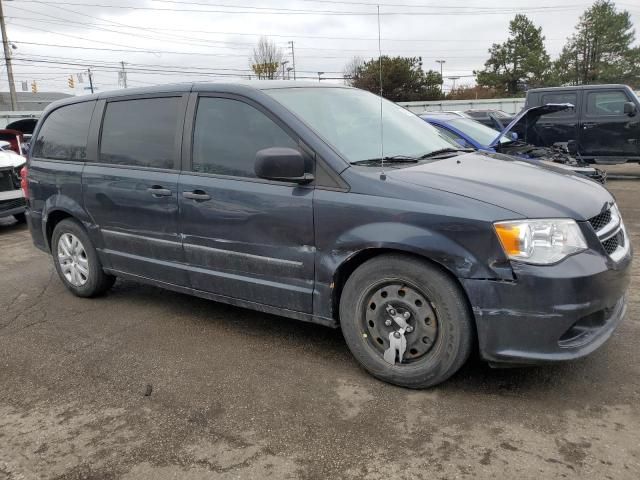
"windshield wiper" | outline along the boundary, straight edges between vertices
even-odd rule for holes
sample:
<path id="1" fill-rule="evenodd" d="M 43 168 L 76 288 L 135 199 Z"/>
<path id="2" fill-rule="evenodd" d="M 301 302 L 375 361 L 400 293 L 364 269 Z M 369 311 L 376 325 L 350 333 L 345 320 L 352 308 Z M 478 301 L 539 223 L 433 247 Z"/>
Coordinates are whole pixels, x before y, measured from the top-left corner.
<path id="1" fill-rule="evenodd" d="M 452 153 L 457 153 L 472 152 L 475 150 L 471 149 L 446 148 L 443 148 L 429 152 L 417 158 L 424 159 L 435 157 L 443 154 Z"/>
<path id="2" fill-rule="evenodd" d="M 380 157 L 362 160 L 351 162 L 350 163 L 354 165 L 359 165 L 375 163 L 380 163 L 383 161 L 386 163 L 416 163 L 421 159 L 420 158 L 404 155 L 395 155 L 393 156 L 386 156 L 381 159 Z"/>

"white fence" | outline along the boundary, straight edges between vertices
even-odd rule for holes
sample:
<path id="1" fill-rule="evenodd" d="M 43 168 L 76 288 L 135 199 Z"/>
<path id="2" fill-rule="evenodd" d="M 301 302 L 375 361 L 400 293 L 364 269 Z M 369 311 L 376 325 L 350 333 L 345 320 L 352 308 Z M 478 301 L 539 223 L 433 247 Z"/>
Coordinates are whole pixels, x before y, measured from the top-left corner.
<path id="1" fill-rule="evenodd" d="M 417 114 L 427 111 L 441 111 L 456 110 L 463 111 L 471 109 L 499 109 L 511 114 L 518 113 L 524 106 L 525 102 L 525 98 L 509 98 L 505 99 L 493 99 L 471 100 L 444 100 L 428 101 L 406 102 L 398 102 L 398 104 Z"/>

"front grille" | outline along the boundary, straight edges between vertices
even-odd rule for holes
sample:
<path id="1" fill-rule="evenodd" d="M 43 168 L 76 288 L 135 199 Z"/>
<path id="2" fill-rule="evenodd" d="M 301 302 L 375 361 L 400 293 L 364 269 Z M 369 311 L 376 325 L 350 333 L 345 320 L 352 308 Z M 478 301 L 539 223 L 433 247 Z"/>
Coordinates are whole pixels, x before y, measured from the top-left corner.
<path id="1" fill-rule="evenodd" d="M 12 174 L 10 170 L 0 171 L 0 191 L 7 191 L 14 190 L 15 186 L 12 178 Z"/>
<path id="2" fill-rule="evenodd" d="M 627 241 L 626 236 L 620 215 L 616 207 L 614 206 L 609 209 L 595 216 L 588 220 L 600 240 L 606 254 L 613 257 L 618 257 L 627 247 L 626 243 Z"/>
<path id="3" fill-rule="evenodd" d="M 612 218 L 611 210 L 609 209 L 593 217 L 588 220 L 592 227 L 597 232 L 610 223 Z"/>
<path id="4" fill-rule="evenodd" d="M 609 254 L 609 255 L 615 251 L 618 247 L 620 243 L 619 234 L 617 234 L 602 243 L 603 247 L 607 254 Z"/>
<path id="5" fill-rule="evenodd" d="M 12 199 L 8 200 L 0 201 L 0 211 L 6 211 L 26 205 L 25 199 L 23 198 L 15 198 L 17 199 Z"/>

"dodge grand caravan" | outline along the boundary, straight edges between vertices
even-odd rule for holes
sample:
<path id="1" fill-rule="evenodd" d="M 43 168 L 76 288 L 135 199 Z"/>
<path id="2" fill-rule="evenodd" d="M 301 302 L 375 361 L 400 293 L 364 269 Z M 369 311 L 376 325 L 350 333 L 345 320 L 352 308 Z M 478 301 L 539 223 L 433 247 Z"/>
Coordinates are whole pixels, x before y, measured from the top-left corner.
<path id="1" fill-rule="evenodd" d="M 193 84 L 104 93 L 60 101 L 47 107 L 35 131 L 30 159 L 23 173 L 29 227 L 36 246 L 51 254 L 62 283 L 75 295 L 89 297 L 103 293 L 120 277 L 239 306 L 339 328 L 357 361 L 374 376 L 395 384 L 415 388 L 431 386 L 453 375 L 477 344 L 481 356 L 493 364 L 525 364 L 573 359 L 594 351 L 606 341 L 624 317 L 631 259 L 629 239 L 613 196 L 598 183 L 568 171 L 541 167 L 508 156 L 462 150 L 413 114 L 370 93 L 346 87 L 270 81 L 244 84 Z"/>

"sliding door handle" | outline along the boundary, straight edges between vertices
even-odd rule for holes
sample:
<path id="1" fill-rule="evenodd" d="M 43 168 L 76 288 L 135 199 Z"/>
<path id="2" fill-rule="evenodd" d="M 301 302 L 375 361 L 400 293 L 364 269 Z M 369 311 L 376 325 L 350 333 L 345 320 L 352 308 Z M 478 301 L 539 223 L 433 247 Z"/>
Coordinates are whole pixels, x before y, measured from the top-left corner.
<path id="1" fill-rule="evenodd" d="M 163 187 L 158 185 L 154 185 L 154 186 L 148 188 L 147 191 L 153 195 L 155 197 L 170 196 L 172 195 L 172 191 Z"/>

